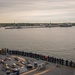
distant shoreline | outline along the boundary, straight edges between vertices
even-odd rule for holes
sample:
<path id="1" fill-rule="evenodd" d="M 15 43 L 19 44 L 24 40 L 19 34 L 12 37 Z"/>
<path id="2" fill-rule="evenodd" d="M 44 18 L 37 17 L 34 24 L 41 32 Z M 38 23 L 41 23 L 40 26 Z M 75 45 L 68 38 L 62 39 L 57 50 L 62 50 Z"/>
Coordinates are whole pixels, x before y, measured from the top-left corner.
<path id="1" fill-rule="evenodd" d="M 57 23 L 0 23 L 0 28 L 3 27 L 5 27 L 5 29 L 18 29 L 31 28 L 45 28 L 58 27 L 70 27 L 75 26 L 75 23 L 59 23 L 61 24 Z"/>

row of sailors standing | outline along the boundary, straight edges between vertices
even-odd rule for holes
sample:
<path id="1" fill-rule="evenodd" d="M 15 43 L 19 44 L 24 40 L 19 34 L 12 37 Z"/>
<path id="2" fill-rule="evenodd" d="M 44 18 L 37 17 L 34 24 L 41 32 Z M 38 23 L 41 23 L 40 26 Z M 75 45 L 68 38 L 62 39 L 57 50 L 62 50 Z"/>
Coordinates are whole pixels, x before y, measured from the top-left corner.
<path id="1" fill-rule="evenodd" d="M 75 68 L 75 62 L 66 60 L 60 58 L 59 60 L 59 58 L 47 56 L 35 53 L 29 52 L 20 51 L 16 50 L 7 50 L 7 53 L 13 55 L 22 55 L 23 56 L 35 58 L 43 60 L 54 63 L 63 65 L 73 67 Z"/>

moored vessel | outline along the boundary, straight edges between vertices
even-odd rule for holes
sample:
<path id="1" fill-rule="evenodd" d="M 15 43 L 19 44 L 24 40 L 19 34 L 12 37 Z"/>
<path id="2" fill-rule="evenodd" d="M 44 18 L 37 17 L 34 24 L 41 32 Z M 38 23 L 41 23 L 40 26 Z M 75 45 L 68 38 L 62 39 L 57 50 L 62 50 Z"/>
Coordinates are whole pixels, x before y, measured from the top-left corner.
<path id="1" fill-rule="evenodd" d="M 61 27 L 72 27 L 72 24 L 70 23 L 64 23 L 59 26 Z"/>

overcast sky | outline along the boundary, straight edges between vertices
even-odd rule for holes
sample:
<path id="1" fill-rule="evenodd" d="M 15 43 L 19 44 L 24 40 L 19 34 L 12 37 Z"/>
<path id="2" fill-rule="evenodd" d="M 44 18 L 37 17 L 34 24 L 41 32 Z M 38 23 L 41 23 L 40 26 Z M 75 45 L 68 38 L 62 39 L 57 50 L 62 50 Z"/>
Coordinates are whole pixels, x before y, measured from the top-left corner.
<path id="1" fill-rule="evenodd" d="M 43 23 L 48 22 L 48 23 L 51 22 L 75 22 L 75 0 L 0 0 L 0 20 L 1 24 L 3 22 L 21 22 L 19 23 L 26 22 L 24 23 L 29 22 L 45 22 Z"/>

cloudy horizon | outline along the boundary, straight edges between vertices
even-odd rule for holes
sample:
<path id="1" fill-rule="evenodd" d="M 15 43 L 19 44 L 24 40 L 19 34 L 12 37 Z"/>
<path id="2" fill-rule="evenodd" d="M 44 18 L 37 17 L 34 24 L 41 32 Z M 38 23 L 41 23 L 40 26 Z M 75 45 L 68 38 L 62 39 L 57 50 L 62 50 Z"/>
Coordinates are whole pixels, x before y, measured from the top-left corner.
<path id="1" fill-rule="evenodd" d="M 22 23 L 30 22 L 34 23 L 38 22 L 36 23 L 45 22 L 43 23 L 48 22 L 48 23 L 51 22 L 75 22 L 75 0 L 0 0 L 0 23 L 7 23 L 14 22 L 18 23 L 17 22 L 21 23 L 24 22 Z"/>

